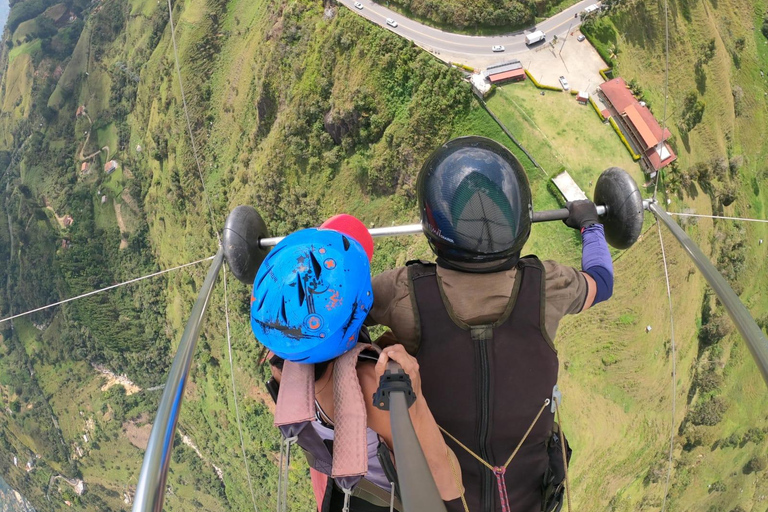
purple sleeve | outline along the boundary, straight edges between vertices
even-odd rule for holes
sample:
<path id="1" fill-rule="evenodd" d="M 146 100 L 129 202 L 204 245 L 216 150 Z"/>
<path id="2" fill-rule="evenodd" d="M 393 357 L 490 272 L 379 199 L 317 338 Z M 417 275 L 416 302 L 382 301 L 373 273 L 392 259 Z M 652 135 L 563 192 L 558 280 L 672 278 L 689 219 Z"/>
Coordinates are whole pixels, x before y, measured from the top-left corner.
<path id="1" fill-rule="evenodd" d="M 597 286 L 595 297 L 593 305 L 606 300 L 611 297 L 613 290 L 613 268 L 611 256 L 605 238 L 603 225 L 599 224 L 595 224 L 582 230 L 582 270 L 593 278 Z"/>

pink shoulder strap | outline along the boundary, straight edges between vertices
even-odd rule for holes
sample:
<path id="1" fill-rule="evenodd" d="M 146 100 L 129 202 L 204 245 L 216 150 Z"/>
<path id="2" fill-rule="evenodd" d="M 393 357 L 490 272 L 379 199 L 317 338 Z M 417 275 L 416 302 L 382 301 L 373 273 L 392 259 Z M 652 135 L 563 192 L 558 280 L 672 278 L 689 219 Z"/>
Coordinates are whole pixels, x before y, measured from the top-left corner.
<path id="1" fill-rule="evenodd" d="M 314 420 L 315 416 L 314 365 L 297 363 L 286 360 L 283 366 L 279 392 L 277 400 L 274 421 L 275 426 L 290 425 Z"/>
<path id="2" fill-rule="evenodd" d="M 334 415 L 335 415 L 332 477 L 364 476 L 368 470 L 367 435 L 367 418 L 364 400 L 356 369 L 359 353 L 371 345 L 359 343 L 355 347 L 338 358 L 334 366 Z"/>

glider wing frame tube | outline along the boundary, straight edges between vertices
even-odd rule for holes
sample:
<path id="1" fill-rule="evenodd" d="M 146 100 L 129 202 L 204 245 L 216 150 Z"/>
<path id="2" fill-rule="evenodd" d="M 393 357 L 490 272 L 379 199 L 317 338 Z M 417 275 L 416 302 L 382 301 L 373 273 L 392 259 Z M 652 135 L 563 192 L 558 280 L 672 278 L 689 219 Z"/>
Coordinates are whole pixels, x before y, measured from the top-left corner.
<path id="1" fill-rule="evenodd" d="M 747 309 L 727 282 L 698 247 L 683 230 L 656 202 L 649 204 L 648 208 L 671 232 L 677 239 L 708 282 L 722 303 L 747 345 L 767 385 L 768 385 L 768 340 Z"/>
<path id="2" fill-rule="evenodd" d="M 162 510 L 166 487 L 166 481 L 185 385 L 187 381 L 201 327 L 217 276 L 223 264 L 224 254 L 220 247 L 213 261 L 193 307 L 171 367 L 146 449 L 133 503 L 132 512 L 158 512 Z"/>
<path id="3" fill-rule="evenodd" d="M 440 496 L 410 418 L 406 397 L 403 391 L 392 391 L 389 399 L 391 427 L 394 445 L 395 460 L 397 464 L 398 481 L 400 488 L 401 499 L 405 512 L 445 512 L 446 508 Z"/>

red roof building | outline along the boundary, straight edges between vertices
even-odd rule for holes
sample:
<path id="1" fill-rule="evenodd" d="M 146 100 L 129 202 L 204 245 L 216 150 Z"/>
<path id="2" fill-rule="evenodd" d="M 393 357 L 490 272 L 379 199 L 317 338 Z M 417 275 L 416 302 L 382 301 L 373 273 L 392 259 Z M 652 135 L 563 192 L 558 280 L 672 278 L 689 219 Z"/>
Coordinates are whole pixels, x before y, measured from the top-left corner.
<path id="1" fill-rule="evenodd" d="M 512 81 L 520 81 L 525 80 L 526 75 L 523 69 L 521 69 L 507 71 L 502 73 L 493 74 L 488 77 L 492 84 L 497 84 L 501 82 Z"/>
<path id="2" fill-rule="evenodd" d="M 600 84 L 599 89 L 606 104 L 610 107 L 608 112 L 617 121 L 628 138 L 641 156 L 641 161 L 646 171 L 653 176 L 659 170 L 676 160 L 676 156 L 667 142 L 672 133 L 666 128 L 662 129 L 653 115 L 647 107 L 636 99 L 623 79 L 619 77 Z"/>
<path id="3" fill-rule="evenodd" d="M 513 61 L 506 62 L 488 67 L 482 74 L 493 84 L 498 84 L 509 81 L 520 81 L 525 80 L 526 76 L 522 65 L 519 60 L 511 60 Z"/>

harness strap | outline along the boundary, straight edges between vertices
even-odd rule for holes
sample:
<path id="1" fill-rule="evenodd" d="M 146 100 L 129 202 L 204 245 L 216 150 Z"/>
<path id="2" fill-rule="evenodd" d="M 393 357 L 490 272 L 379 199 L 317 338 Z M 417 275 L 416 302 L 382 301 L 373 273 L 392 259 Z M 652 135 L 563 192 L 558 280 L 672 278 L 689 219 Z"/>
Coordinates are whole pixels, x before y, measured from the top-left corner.
<path id="1" fill-rule="evenodd" d="M 282 374 L 274 418 L 275 427 L 313 421 L 316 415 L 314 387 L 315 383 L 314 372 L 314 365 L 297 363 L 286 360 L 283 365 Z"/>
<path id="2" fill-rule="evenodd" d="M 559 409 L 559 399 L 555 399 L 555 404 L 557 416 L 557 420 L 559 425 L 559 434 L 564 464 L 564 468 L 566 487 L 566 494 L 568 507 L 568 511 L 572 512 L 573 510 L 571 503 L 570 484 L 568 474 L 568 459 L 566 451 L 566 445 L 563 432 Z"/>
<path id="3" fill-rule="evenodd" d="M 345 353 L 336 360 L 334 367 L 334 413 L 337 420 L 334 426 L 334 439 L 332 477 L 337 480 L 342 488 L 351 488 L 368 472 L 367 430 L 367 421 L 365 403 L 356 370 L 359 352 L 370 346 L 365 344 L 357 344 L 353 349 Z M 350 479 L 344 477 L 355 477 Z"/>

